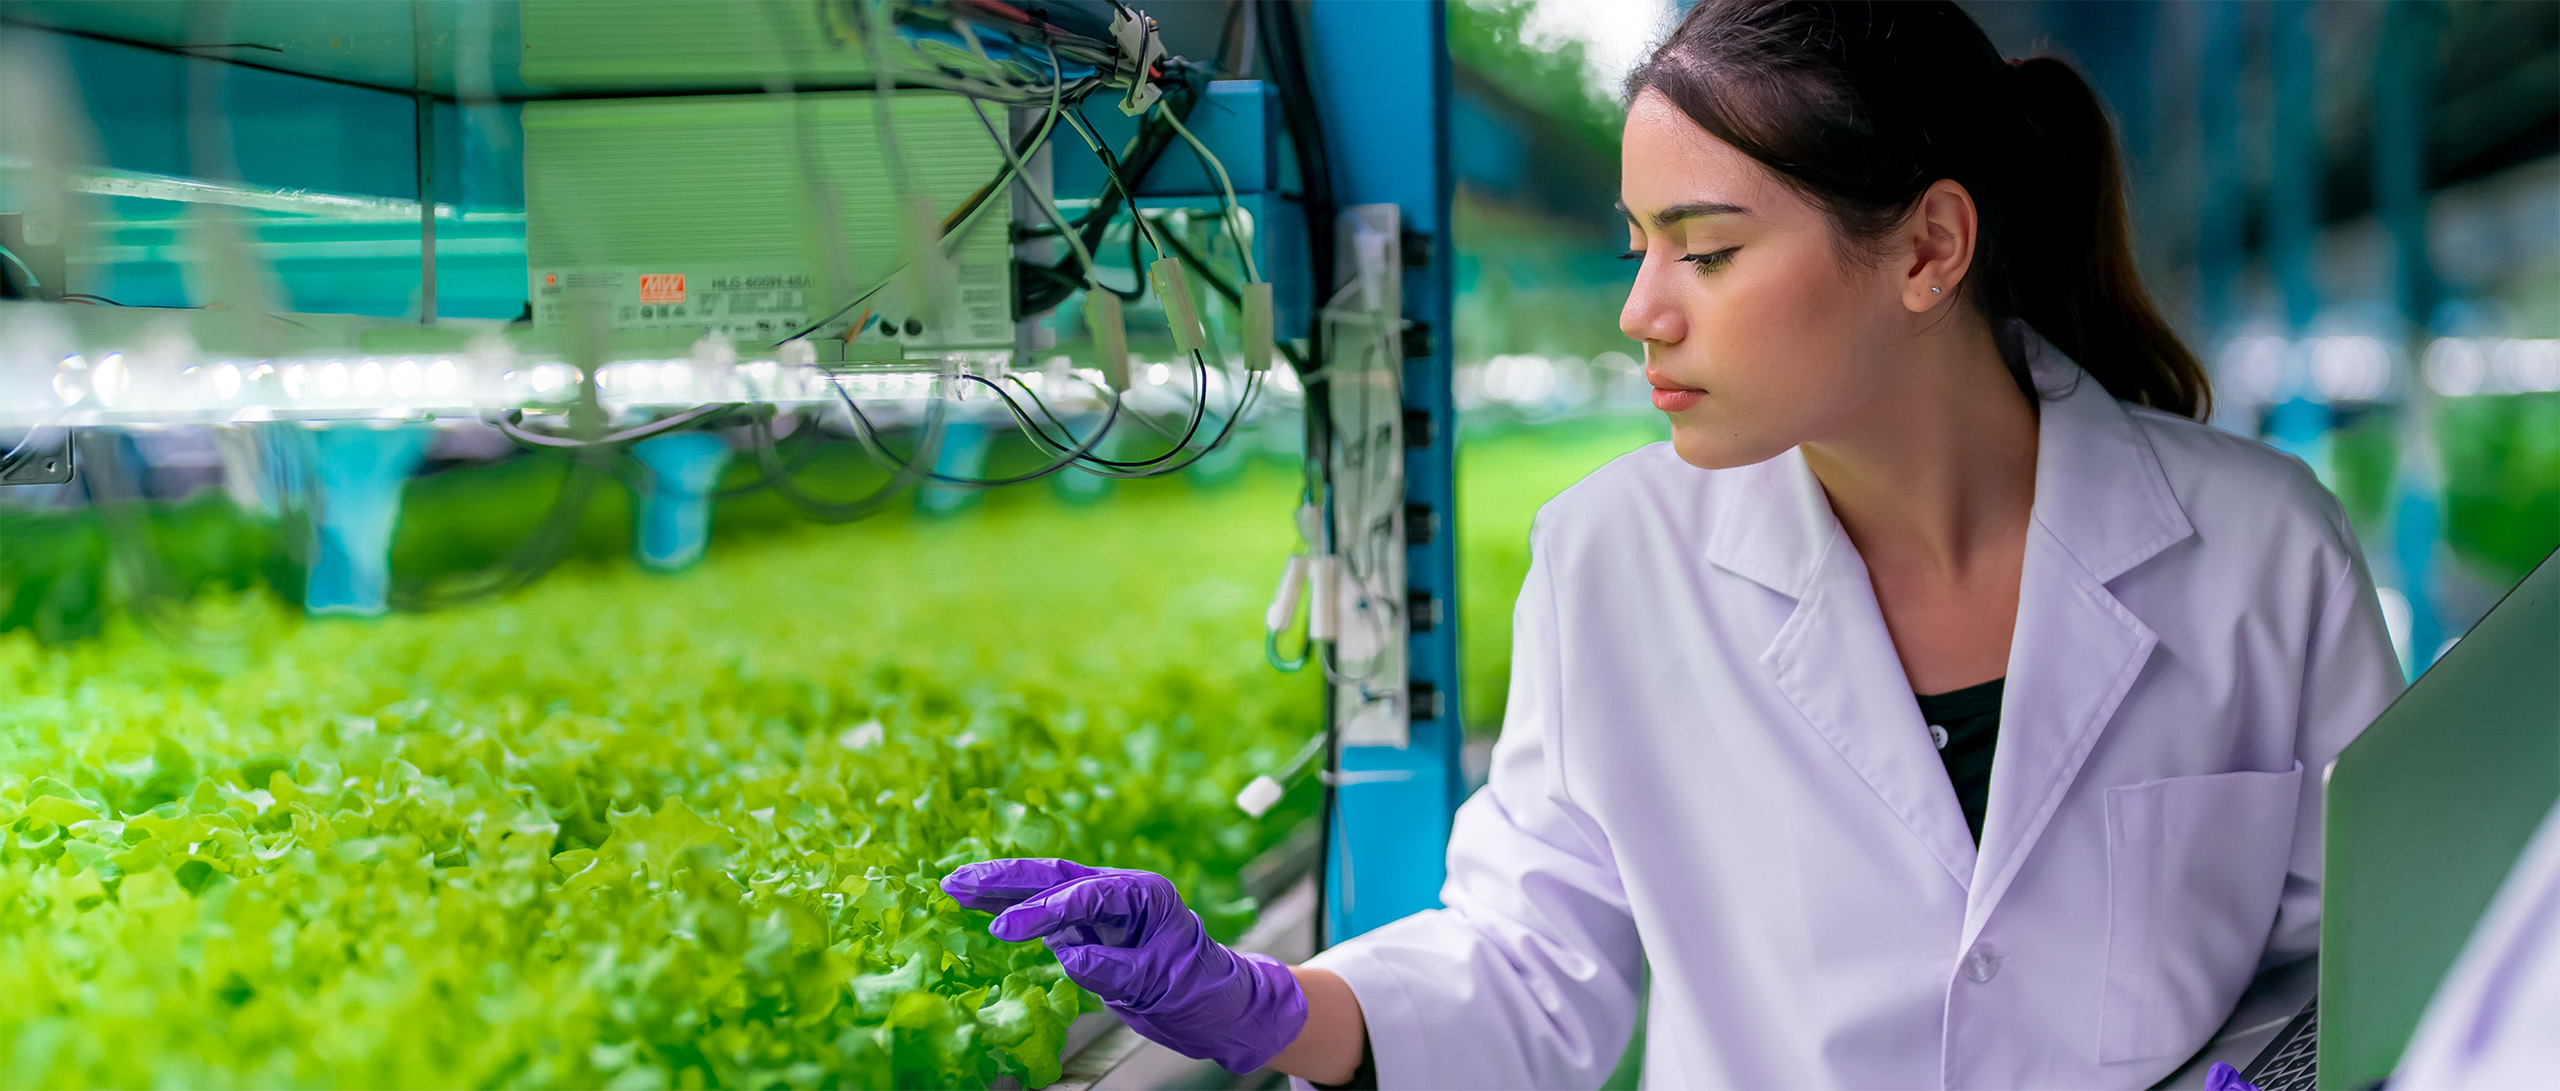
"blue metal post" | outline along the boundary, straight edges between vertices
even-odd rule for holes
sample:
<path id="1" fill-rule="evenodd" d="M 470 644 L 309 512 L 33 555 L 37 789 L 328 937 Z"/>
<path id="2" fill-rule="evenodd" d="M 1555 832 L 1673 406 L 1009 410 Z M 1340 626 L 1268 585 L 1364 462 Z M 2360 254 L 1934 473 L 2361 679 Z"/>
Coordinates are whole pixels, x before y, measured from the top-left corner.
<path id="1" fill-rule="evenodd" d="M 2429 666 L 2446 635 L 2431 586 L 2444 535 L 2440 473 L 2432 431 L 2433 397 L 2419 366 L 2429 334 L 2437 284 L 2427 252 L 2426 115 L 2439 20 L 2433 5 L 2394 0 L 2386 11 L 2373 84 L 2374 180 L 2378 214 L 2393 242 L 2395 295 L 2402 321 L 2405 368 L 2400 383 L 2399 458 L 2390 513 L 2392 558 L 2411 613 L 2406 670 L 2412 678 Z"/>
<path id="2" fill-rule="evenodd" d="M 684 432 L 653 437 L 632 445 L 631 454 L 648 472 L 647 487 L 637 502 L 635 548 L 643 566 L 660 570 L 680 569 L 695 562 L 705 553 L 710 525 L 711 503 L 722 472 L 732 455 L 728 443 L 718 435 L 701 432 Z"/>
<path id="3" fill-rule="evenodd" d="M 306 610 L 312 614 L 380 615 L 388 609 L 389 555 L 406 480 L 422 459 L 432 433 L 416 425 L 386 428 L 357 425 L 325 428 L 314 433 L 318 495 L 315 547 L 309 567 L 305 593 Z"/>
<path id="4" fill-rule="evenodd" d="M 1328 938 L 1340 940 L 1438 904 L 1451 817 L 1462 796 L 1453 473 L 1456 420 L 1452 390 L 1450 173 L 1448 150 L 1449 64 L 1445 42 L 1446 8 L 1439 0 L 1309 4 L 1312 78 L 1342 206 L 1388 202 L 1400 206 L 1409 262 L 1403 285 L 1405 316 L 1428 332 L 1429 350 L 1408 359 L 1405 373 L 1408 584 L 1417 607 L 1408 648 L 1413 717 L 1408 747 L 1345 746 L 1328 872 Z"/>
<path id="5" fill-rule="evenodd" d="M 2321 300 L 2312 260 L 2322 207 L 2322 156 L 2317 131 L 2317 56 L 2310 23 L 2314 13 L 2309 0 L 2280 0 L 2271 8 L 2271 55 L 2274 89 L 2268 259 L 2283 296 L 2288 328 L 2296 340 L 2286 364 L 2290 392 L 2282 389 L 2267 429 L 2270 443 L 2303 459 L 2326 479 L 2332 412 L 2312 381 L 2302 338 L 2318 315 Z"/>
<path id="6" fill-rule="evenodd" d="M 2215 344 L 2230 336 L 2244 244 L 2246 209 L 2240 146 L 2240 71 L 2243 57 L 2241 11 L 2239 0 L 2212 0 L 2198 10 L 2201 30 L 2197 92 L 2198 150 L 2201 161 L 2194 309 L 2201 332 Z"/>
<path id="7" fill-rule="evenodd" d="M 973 478 L 981 475 L 994 438 L 993 434 L 981 421 L 973 420 L 952 420 L 944 426 L 933 467 L 936 472 L 953 477 Z M 929 515 L 950 515 L 974 507 L 980 499 L 980 493 L 974 489 L 937 484 L 925 484 L 916 490 L 915 504 L 918 512 Z"/>

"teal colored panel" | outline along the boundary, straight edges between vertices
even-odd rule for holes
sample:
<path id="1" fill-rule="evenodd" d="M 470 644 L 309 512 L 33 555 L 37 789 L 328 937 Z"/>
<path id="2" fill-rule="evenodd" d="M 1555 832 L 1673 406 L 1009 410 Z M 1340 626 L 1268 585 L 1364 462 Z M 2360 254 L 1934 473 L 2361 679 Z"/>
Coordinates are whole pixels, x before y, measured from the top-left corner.
<path id="1" fill-rule="evenodd" d="M 2560 795 L 2560 563 L 2548 558 L 2341 754 L 2327 778 L 2318 1072 L 2322 1087 L 2367 1087 L 2386 1077 L 2397 1062 L 2424 1008 L 2540 821 Z"/>
<path id="2" fill-rule="evenodd" d="M 524 0 L 518 6 L 522 44 L 521 75 L 527 82 L 557 88 L 749 88 L 763 86 L 772 76 L 789 73 L 800 80 L 840 86 L 871 80 L 867 51 L 855 36 L 857 9 L 850 5 L 801 0 Z"/>

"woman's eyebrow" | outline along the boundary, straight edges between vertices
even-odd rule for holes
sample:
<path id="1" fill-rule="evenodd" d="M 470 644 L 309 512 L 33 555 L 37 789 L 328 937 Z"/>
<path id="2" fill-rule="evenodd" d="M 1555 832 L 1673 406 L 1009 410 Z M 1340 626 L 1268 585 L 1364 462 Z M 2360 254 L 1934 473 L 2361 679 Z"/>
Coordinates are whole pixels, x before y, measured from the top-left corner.
<path id="1" fill-rule="evenodd" d="M 1750 216 L 1750 210 L 1743 206 L 1723 202 L 1701 201 L 1673 205 L 1655 214 L 1652 219 L 1656 229 L 1665 229 L 1685 220 L 1709 216 L 1728 215 Z M 1621 201 L 1615 207 L 1627 221 L 1641 227 L 1641 222 Z"/>

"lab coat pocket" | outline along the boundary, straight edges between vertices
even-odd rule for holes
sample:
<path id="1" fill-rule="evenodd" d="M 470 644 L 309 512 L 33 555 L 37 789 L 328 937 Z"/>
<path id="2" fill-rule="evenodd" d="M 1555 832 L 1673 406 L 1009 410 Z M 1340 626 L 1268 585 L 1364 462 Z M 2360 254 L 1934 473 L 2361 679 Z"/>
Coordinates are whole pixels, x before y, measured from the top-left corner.
<path id="1" fill-rule="evenodd" d="M 2237 772 L 2172 778 L 2109 788 L 2105 796 L 2109 882 L 2107 968 L 2100 1017 L 2099 1062 L 2113 1063 L 2192 1053 L 2220 1025 L 2255 971 L 2278 906 L 2297 818 L 2302 765 L 2283 772 Z"/>

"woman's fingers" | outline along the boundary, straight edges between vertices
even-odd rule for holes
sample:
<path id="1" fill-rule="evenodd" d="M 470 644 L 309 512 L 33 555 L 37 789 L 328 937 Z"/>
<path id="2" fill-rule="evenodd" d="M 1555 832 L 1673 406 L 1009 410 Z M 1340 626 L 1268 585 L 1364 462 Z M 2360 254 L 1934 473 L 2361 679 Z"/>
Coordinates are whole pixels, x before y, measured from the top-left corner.
<path id="1" fill-rule="evenodd" d="M 1146 999 L 1137 995 L 1147 983 L 1150 953 L 1144 950 L 1100 945 L 1056 946 L 1055 951 L 1061 967 L 1070 979 L 1104 999 L 1124 1003 L 1138 1003 Z"/>
<path id="2" fill-rule="evenodd" d="M 1161 922 L 1176 916 L 1189 916 L 1168 880 L 1150 873 L 1134 871 L 1099 872 L 1025 899 L 996 917 L 989 931 L 999 939 L 1014 942 L 1048 936 L 1072 927 L 1087 928 L 1099 943 L 1115 947 L 1130 947 L 1154 942 Z"/>
<path id="3" fill-rule="evenodd" d="M 1003 912 L 1018 903 L 1072 881 L 1100 873 L 1095 869 L 1063 859 L 1017 858 L 977 862 L 963 865 L 941 880 L 942 890 L 965 908 L 988 912 Z"/>

